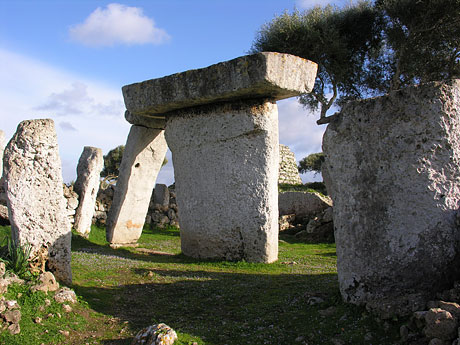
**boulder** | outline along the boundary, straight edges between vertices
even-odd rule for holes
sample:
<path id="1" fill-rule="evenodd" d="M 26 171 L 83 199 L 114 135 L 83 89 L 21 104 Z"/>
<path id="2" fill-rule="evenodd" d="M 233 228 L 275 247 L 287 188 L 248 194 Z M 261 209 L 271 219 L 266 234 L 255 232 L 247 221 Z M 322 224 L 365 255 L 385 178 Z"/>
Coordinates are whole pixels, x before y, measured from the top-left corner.
<path id="1" fill-rule="evenodd" d="M 293 192 L 287 192 L 279 193 L 278 202 L 279 214 L 282 215 L 294 214 L 298 217 L 309 217 L 328 208 L 332 206 L 332 202 L 330 198 L 322 195 L 318 193 L 306 192 L 301 192 L 295 191 Z"/>
<path id="2" fill-rule="evenodd" d="M 138 332 L 132 341 L 131 345 L 172 345 L 178 337 L 175 331 L 170 327 L 163 323 L 159 323 L 145 328 Z"/>
<path id="3" fill-rule="evenodd" d="M 439 308 L 431 308 L 427 313 L 425 317 L 426 325 L 424 332 L 427 338 L 437 338 L 443 340 L 452 340 L 456 338 L 457 333 L 458 323 L 456 319 L 447 311 L 443 310 Z"/>

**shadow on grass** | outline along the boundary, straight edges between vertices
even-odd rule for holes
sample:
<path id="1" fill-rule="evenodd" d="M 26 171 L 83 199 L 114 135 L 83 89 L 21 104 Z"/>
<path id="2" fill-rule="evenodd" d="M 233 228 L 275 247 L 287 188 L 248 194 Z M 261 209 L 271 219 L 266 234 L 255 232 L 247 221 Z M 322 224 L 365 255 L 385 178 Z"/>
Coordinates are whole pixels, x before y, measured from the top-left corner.
<path id="1" fill-rule="evenodd" d="M 134 334 L 142 328 L 155 323 L 164 322 L 179 332 L 181 338 L 196 341 L 200 344 L 262 344 L 268 340 L 268 344 L 294 344 L 298 336 L 310 337 L 313 333 L 325 340 L 324 336 L 333 336 L 337 330 L 336 326 L 330 326 L 342 316 L 339 312 L 336 317 L 330 317 L 331 324 L 321 327 L 321 335 L 317 333 L 318 310 L 326 308 L 337 301 L 337 281 L 336 274 L 311 275 L 293 274 L 247 274 L 205 271 L 201 270 L 190 271 L 135 268 L 135 273 L 140 278 L 138 282 L 111 288 L 99 288 L 74 285 L 74 289 L 94 310 L 129 322 L 129 326 Z M 312 296 L 321 297 L 326 302 L 313 306 L 309 305 L 309 300 Z M 108 339 L 105 344 L 112 343 Z M 328 342 L 317 342 L 323 344 Z"/>

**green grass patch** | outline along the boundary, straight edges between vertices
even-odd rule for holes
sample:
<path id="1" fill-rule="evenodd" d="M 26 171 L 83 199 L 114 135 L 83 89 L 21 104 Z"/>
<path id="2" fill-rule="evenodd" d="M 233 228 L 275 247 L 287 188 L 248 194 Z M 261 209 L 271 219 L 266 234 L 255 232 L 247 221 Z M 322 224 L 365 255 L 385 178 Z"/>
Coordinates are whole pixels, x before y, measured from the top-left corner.
<path id="1" fill-rule="evenodd" d="M 292 237 L 280 235 L 279 260 L 271 264 L 191 259 L 180 253 L 180 231 L 173 227 L 162 229 L 144 229 L 137 248 L 111 249 L 105 239 L 105 229 L 94 226 L 88 239 L 73 234 L 72 247 L 73 287 L 80 299 L 74 313 L 64 315 L 61 306 L 53 303 L 44 310 L 39 309 L 47 297 L 44 293 L 30 294 L 22 287 L 14 287 L 7 297 L 18 298 L 24 311 L 20 336 L 12 336 L 5 332 L 0 332 L 0 343 L 13 344 L 130 344 L 133 336 L 142 328 L 155 323 L 164 322 L 176 330 L 180 339 L 174 344 L 189 345 L 193 343 L 211 345 L 235 344 L 248 345 L 271 344 L 333 344 L 334 337 L 348 344 L 394 344 L 398 341 L 400 324 L 393 322 L 383 325 L 361 308 L 343 303 L 339 294 L 336 267 L 336 249 L 334 244 L 309 244 L 298 242 Z M 47 319 L 46 324 L 38 325 L 32 321 L 36 315 L 45 316 L 50 313 L 62 316 Z M 69 330 L 70 336 L 65 338 L 58 330 Z M 329 307 L 328 316 L 322 316 Z"/>

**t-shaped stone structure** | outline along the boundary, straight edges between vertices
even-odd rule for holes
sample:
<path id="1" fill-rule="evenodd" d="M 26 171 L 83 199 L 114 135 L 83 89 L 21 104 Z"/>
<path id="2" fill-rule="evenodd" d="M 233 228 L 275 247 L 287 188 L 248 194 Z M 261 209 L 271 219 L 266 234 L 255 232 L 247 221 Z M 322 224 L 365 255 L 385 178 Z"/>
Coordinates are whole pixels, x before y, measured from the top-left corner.
<path id="1" fill-rule="evenodd" d="M 273 53 L 258 53 L 199 69 L 125 86 L 123 92 L 126 108 L 126 119 L 135 127 L 150 128 L 149 132 L 158 133 L 165 129 L 165 137 L 173 155 L 177 201 L 180 211 L 181 245 L 183 254 L 198 258 L 213 258 L 259 262 L 272 262 L 277 259 L 278 247 L 278 192 L 277 188 L 279 157 L 277 100 L 311 92 L 316 77 L 317 65 L 310 61 L 287 54 Z M 136 184 L 134 178 L 141 179 L 138 168 L 137 175 L 132 173 L 132 165 L 142 168 L 145 163 L 126 156 L 126 152 L 143 152 L 148 149 L 151 154 L 144 156 L 146 160 L 152 160 L 152 154 L 158 162 L 155 169 L 144 171 L 145 175 L 149 174 L 149 184 L 129 189 L 117 186 L 114 199 L 121 201 L 113 204 L 108 220 L 107 237 L 112 244 L 134 243 L 140 235 L 154 181 L 164 155 L 161 148 L 165 147 L 164 138 L 159 134 L 142 141 L 131 132 L 127 142 L 122 164 L 130 167 L 120 171 L 122 185 Z M 135 210 L 141 210 L 136 217 L 115 218 L 115 214 L 134 214 Z M 138 194 L 135 199 L 125 192 Z M 129 149 L 137 145 L 137 150 Z"/>

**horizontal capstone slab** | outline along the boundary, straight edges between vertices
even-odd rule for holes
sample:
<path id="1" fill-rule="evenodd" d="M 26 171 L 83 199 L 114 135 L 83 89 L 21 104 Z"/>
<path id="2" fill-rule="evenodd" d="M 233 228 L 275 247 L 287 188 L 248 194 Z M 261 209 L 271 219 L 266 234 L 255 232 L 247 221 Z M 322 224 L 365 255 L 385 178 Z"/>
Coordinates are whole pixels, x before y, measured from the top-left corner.
<path id="1" fill-rule="evenodd" d="M 201 69 L 191 70 L 157 79 L 148 80 L 143 82 L 127 85 L 122 88 L 126 108 L 131 114 L 142 115 L 164 114 L 174 110 L 213 103 L 244 99 L 265 98 L 276 100 L 292 97 L 311 92 L 316 78 L 317 64 L 308 60 L 287 54 L 268 52 L 264 52 L 237 58 Z"/>

